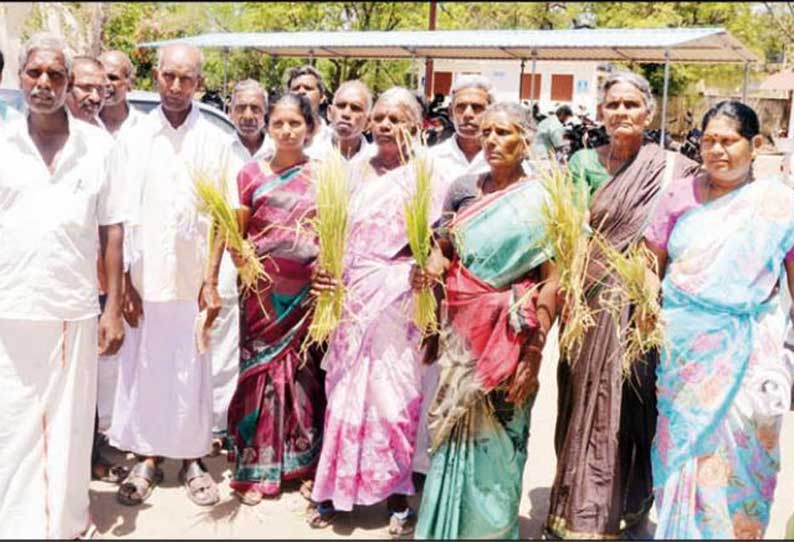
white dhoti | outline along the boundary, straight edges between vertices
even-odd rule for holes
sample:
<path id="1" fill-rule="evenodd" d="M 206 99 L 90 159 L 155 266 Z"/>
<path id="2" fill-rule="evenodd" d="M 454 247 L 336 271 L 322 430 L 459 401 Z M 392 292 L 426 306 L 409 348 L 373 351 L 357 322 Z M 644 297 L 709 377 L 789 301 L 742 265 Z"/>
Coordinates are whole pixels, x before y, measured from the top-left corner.
<path id="1" fill-rule="evenodd" d="M 217 435 L 225 435 L 227 431 L 227 416 L 228 408 L 236 387 L 239 371 L 239 311 L 238 298 L 222 299 L 222 307 L 210 333 L 210 352 L 212 375 L 213 399 L 213 421 L 212 432 Z"/>
<path id="2" fill-rule="evenodd" d="M 0 320 L 0 538 L 50 538 L 73 539 L 83 533 L 90 525 L 89 506 L 90 467 L 97 379 L 97 318 L 72 322 Z"/>
<path id="3" fill-rule="evenodd" d="M 212 401 L 211 370 L 208 356 L 199 354 L 196 347 L 195 325 L 198 309 L 195 301 L 150 302 L 143 301 L 143 317 L 138 327 L 130 330 L 125 343 L 109 436 L 112 446 L 141 455 L 183 459 L 200 458 L 209 452 L 212 435 Z"/>
<path id="4" fill-rule="evenodd" d="M 117 383 L 118 379 L 118 372 L 122 356 L 120 352 L 115 355 L 109 356 L 99 356 L 98 361 L 97 407 L 98 415 L 98 428 L 100 432 L 106 432 L 110 427 Z M 125 336 L 129 334 L 129 327 L 125 325 Z"/>

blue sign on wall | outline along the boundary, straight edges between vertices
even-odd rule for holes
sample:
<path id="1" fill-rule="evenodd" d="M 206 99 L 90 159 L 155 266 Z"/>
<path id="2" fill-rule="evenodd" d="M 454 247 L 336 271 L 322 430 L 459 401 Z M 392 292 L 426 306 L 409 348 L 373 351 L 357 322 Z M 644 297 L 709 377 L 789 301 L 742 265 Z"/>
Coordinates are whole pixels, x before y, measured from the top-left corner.
<path id="1" fill-rule="evenodd" d="M 577 80 L 576 85 L 576 92 L 579 93 L 586 93 L 588 90 L 589 86 L 589 82 L 590 81 L 582 79 L 584 80 Z"/>

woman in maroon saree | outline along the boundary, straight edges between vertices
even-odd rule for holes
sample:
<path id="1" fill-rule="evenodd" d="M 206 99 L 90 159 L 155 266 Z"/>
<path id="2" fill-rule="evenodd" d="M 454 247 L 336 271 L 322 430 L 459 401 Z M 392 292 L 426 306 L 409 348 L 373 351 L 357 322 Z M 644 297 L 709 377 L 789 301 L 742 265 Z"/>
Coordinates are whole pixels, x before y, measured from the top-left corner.
<path id="1" fill-rule="evenodd" d="M 314 213 L 314 194 L 309 162 L 303 151 L 318 125 L 307 99 L 289 93 L 272 105 L 269 115 L 268 130 L 276 145 L 275 153 L 270 161 L 248 163 L 237 176 L 241 207 L 247 215 L 245 227 L 246 237 L 253 242 L 267 274 L 254 292 L 244 293 L 241 302 L 241 339 L 239 380 L 229 408 L 228 423 L 234 450 L 231 456 L 236 463 L 231 487 L 244 504 L 256 504 L 265 496 L 277 496 L 281 491 L 282 481 L 292 479 L 311 480 L 322 444 L 321 433 L 325 402 L 319 360 L 312 350 L 302 351 L 302 345 L 311 320 L 311 300 L 309 293 L 313 265 L 318 252 L 316 237 L 307 224 Z"/>

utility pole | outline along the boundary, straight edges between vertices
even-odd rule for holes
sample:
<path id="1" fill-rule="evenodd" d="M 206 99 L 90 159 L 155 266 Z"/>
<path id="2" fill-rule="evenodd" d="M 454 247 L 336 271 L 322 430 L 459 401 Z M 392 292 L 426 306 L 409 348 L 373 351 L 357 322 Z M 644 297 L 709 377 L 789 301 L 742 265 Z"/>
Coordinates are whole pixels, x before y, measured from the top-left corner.
<path id="1" fill-rule="evenodd" d="M 433 78 L 433 60 L 430 58 L 426 58 L 425 87 L 425 96 L 431 97 Z M 434 0 L 430 2 L 428 30 L 433 31 L 436 29 L 436 18 L 437 2 Z"/>

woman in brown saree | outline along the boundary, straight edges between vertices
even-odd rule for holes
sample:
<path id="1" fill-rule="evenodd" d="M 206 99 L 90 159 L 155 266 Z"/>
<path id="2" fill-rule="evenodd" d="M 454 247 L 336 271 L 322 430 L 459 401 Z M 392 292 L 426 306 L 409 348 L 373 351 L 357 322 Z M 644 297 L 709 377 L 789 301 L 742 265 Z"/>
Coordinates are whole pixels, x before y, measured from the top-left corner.
<path id="1" fill-rule="evenodd" d="M 622 351 L 615 327 L 628 325 L 629 308 L 617 320 L 607 311 L 600 310 L 599 289 L 613 287 L 614 276 L 588 278 L 586 290 L 590 306 L 596 311 L 596 325 L 587 331 L 579 354 L 571 359 L 561 359 L 558 370 L 558 416 L 555 434 L 555 447 L 558 461 L 546 529 L 546 538 L 611 538 L 644 522 L 653 502 L 650 452 L 656 424 L 655 392 L 655 371 L 658 353 L 654 352 L 635 363 L 628 378 L 622 375 Z M 682 155 L 667 152 L 655 143 L 644 143 L 643 132 L 652 120 L 655 106 L 648 81 L 630 72 L 618 72 L 604 82 L 599 107 L 610 142 L 603 147 L 578 151 L 569 165 L 575 181 L 587 184 L 590 189 L 590 224 L 617 249 L 624 250 L 640 239 L 658 195 L 666 183 L 685 174 L 695 164 Z"/>

